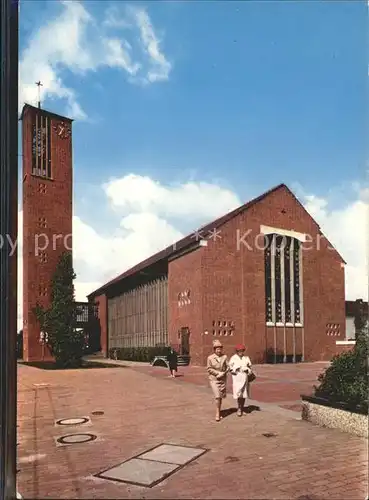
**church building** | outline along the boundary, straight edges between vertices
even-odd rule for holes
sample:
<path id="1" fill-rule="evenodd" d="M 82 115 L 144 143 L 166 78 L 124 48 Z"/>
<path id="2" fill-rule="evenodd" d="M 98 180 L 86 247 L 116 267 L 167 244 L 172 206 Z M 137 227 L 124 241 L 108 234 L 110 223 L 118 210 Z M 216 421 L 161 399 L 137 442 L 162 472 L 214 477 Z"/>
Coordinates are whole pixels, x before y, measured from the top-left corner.
<path id="1" fill-rule="evenodd" d="M 243 343 L 253 363 L 315 361 L 331 359 L 337 351 L 337 341 L 345 340 L 345 264 L 339 253 L 323 235 L 319 226 L 286 185 L 281 184 L 143 261 L 90 294 L 88 299 L 99 306 L 102 350 L 106 356 L 117 348 L 168 345 L 176 347 L 181 354 L 190 356 L 191 364 L 203 365 L 212 349 L 213 340 L 220 339 L 228 355 L 232 354 L 236 344 Z"/>

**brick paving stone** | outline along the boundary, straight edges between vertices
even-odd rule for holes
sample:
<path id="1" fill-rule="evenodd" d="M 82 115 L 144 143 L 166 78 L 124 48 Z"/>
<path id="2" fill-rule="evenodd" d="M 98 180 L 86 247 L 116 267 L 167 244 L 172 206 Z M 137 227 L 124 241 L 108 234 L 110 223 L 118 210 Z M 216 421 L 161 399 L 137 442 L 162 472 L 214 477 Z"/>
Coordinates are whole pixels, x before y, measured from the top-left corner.
<path id="1" fill-rule="evenodd" d="M 163 371 L 148 370 L 144 367 L 119 369 L 115 368 L 59 371 L 44 371 L 19 365 L 18 420 L 18 457 L 19 461 L 18 488 L 24 498 L 132 499 L 177 498 L 232 499 L 261 498 L 282 499 L 303 497 L 312 499 L 325 498 L 335 499 L 348 498 L 363 500 L 368 481 L 367 440 L 329 429 L 320 428 L 287 415 L 275 414 L 273 410 L 253 412 L 240 419 L 233 413 L 218 423 L 213 421 L 214 407 L 203 369 L 186 370 L 192 378 L 168 379 Z M 94 475 L 163 443 L 210 449 L 207 453 L 151 489 L 103 480 Z M 98 435 L 99 439 L 93 442 L 62 447 L 55 446 L 55 437 L 65 434 L 87 432 Z M 92 424 L 67 427 L 54 426 L 55 419 L 75 418 L 89 415 Z M 277 369 L 265 368 L 263 372 L 282 379 L 286 373 L 293 380 L 299 379 L 290 367 L 285 371 L 279 365 Z M 317 368 L 296 366 L 301 381 L 303 370 L 310 378 L 313 371 L 319 373 Z M 227 398 L 225 408 L 233 406 L 233 399 Z M 277 437 L 266 438 L 262 435 L 272 431 Z M 104 411 L 102 416 L 93 416 L 92 411 Z M 44 387 L 33 386 L 41 383 L 50 384 Z M 283 396 L 282 402 L 290 398 Z"/>

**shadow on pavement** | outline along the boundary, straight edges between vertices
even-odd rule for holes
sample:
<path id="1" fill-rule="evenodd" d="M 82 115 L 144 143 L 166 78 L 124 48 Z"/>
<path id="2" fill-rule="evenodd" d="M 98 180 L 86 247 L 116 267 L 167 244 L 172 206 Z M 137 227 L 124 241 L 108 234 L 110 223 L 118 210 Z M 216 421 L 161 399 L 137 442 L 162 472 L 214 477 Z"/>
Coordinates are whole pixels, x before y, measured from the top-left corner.
<path id="1" fill-rule="evenodd" d="M 255 411 L 261 411 L 260 406 L 250 405 L 244 409 L 244 413 L 246 414 L 250 414 Z M 237 408 L 230 408 L 222 411 L 222 417 L 225 418 L 236 413 L 237 413 Z"/>

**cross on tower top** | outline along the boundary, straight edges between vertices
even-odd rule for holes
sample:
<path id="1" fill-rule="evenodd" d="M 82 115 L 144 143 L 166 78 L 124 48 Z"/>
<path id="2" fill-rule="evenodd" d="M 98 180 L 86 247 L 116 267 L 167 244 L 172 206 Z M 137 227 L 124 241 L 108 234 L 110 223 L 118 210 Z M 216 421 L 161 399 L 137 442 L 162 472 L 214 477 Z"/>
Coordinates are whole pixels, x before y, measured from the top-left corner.
<path id="1" fill-rule="evenodd" d="M 38 90 L 38 108 L 41 108 L 40 97 L 40 90 L 41 86 L 42 86 L 44 85 L 40 82 L 42 81 L 35 82 L 36 86 L 37 84 Z"/>

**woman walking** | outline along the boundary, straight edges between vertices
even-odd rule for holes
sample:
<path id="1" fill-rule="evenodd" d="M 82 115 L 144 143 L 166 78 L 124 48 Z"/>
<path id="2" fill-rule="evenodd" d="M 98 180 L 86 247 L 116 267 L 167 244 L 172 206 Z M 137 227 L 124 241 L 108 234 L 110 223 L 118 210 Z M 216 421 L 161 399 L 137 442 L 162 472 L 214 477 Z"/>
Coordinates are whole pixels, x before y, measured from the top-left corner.
<path id="1" fill-rule="evenodd" d="M 169 366 L 170 373 L 172 378 L 176 378 L 176 376 L 178 368 L 178 357 L 176 351 L 171 347 L 169 351 L 169 353 L 167 357 Z"/>
<path id="2" fill-rule="evenodd" d="M 207 358 L 207 370 L 211 387 L 216 401 L 216 417 L 215 419 L 218 423 L 221 419 L 221 409 L 222 401 L 226 396 L 226 384 L 228 367 L 227 362 L 227 356 L 223 354 L 223 346 L 219 340 L 215 340 L 213 343 L 214 352 Z"/>
<path id="3" fill-rule="evenodd" d="M 252 365 L 249 357 L 245 355 L 245 345 L 236 345 L 236 353 L 231 358 L 229 362 L 229 369 L 232 376 L 233 394 L 234 399 L 237 400 L 238 406 L 237 415 L 241 417 L 244 413 L 245 402 L 248 397 L 249 391 L 250 376 L 252 375 Z"/>

